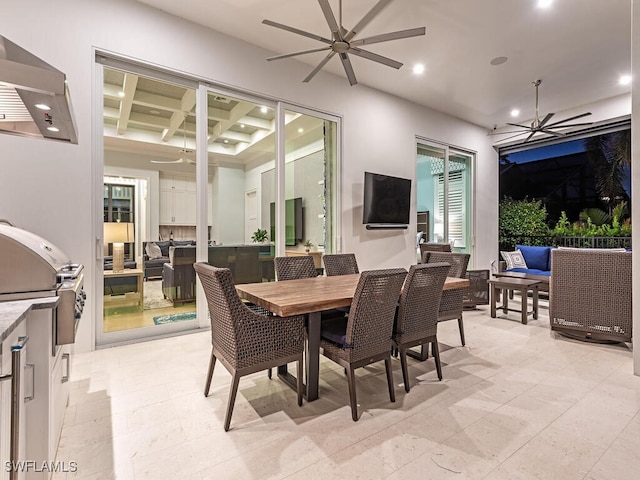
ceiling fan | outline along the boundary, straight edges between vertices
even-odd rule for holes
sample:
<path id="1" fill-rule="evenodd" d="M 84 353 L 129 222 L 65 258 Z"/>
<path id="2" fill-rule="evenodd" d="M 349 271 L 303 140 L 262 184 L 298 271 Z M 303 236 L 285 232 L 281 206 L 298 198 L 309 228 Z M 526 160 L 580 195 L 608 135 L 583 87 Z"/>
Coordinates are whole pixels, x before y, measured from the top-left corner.
<path id="1" fill-rule="evenodd" d="M 303 81 L 308 82 L 338 53 L 350 85 L 356 85 L 357 81 L 349 56 L 351 54 L 398 69 L 404 64 L 360 48 L 360 46 L 423 35 L 426 31 L 425 27 L 416 28 L 376 35 L 358 39 L 354 38 L 393 0 L 380 0 L 350 31 L 342 26 L 342 0 L 339 3 L 339 20 L 336 20 L 328 0 L 318 0 L 326 21 L 331 32 L 331 39 L 324 37 L 266 19 L 262 23 L 322 42 L 327 46 L 266 58 L 270 61 L 323 51 L 330 51 L 325 57 Z"/>
<path id="2" fill-rule="evenodd" d="M 592 122 L 586 123 L 565 124 L 568 122 L 591 115 L 591 111 L 551 123 L 548 123 L 555 113 L 548 113 L 541 121 L 539 117 L 539 97 L 538 90 L 542 80 L 539 79 L 531 83 L 535 88 L 535 117 L 530 125 L 507 123 L 507 125 L 521 128 L 523 130 L 518 130 L 502 132 L 490 132 L 490 134 L 507 134 L 514 133 L 516 134 L 501 140 L 504 141 L 524 134 L 529 133 L 528 137 L 524 140 L 523 144 L 527 142 L 537 133 L 546 133 L 558 137 L 564 137 L 567 135 L 555 130 L 580 126 L 587 126 L 592 125 Z"/>
<path id="3" fill-rule="evenodd" d="M 180 151 L 180 157 L 175 160 L 150 160 L 151 163 L 162 164 L 186 164 L 195 165 L 196 163 L 195 159 L 191 158 L 191 156 L 194 152 L 194 150 L 187 149 L 186 144 L 186 119 L 189 112 L 185 112 L 184 117 L 182 124 L 183 134 L 183 147 Z"/>

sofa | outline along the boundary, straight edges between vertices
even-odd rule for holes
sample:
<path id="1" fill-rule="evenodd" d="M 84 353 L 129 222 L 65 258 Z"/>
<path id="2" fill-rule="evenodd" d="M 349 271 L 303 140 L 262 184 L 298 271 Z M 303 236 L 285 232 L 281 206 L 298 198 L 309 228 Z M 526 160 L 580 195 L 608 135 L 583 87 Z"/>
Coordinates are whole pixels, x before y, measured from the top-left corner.
<path id="1" fill-rule="evenodd" d="M 560 333 L 587 340 L 622 342 L 630 342 L 632 338 L 632 252 L 586 248 L 588 249 L 554 249 L 551 253 L 551 268 L 549 314 L 551 329 Z"/>
<path id="2" fill-rule="evenodd" d="M 233 245 L 227 246 L 217 245 L 208 247 L 208 263 L 221 268 L 230 268 L 235 284 L 246 283 L 254 283 L 266 280 L 273 280 L 275 276 L 273 268 L 273 255 L 270 245 L 254 244 L 252 245 Z M 196 245 L 178 245 L 169 248 L 169 260 L 162 265 L 162 288 L 164 296 L 175 304 L 194 301 L 196 288 L 196 275 L 192 265 L 196 262 Z"/>
<path id="3" fill-rule="evenodd" d="M 182 241 L 174 240 L 166 241 L 143 242 L 143 253 L 144 275 L 145 280 L 156 277 L 162 277 L 164 264 L 169 262 L 169 249 L 173 246 L 190 246 L 195 245 L 195 241 L 187 240 Z M 152 256 L 148 253 L 153 252 L 150 246 L 153 244 L 157 245 L 160 249 L 160 256 Z"/>
<path id="4" fill-rule="evenodd" d="M 523 259 L 526 266 L 520 266 L 518 259 L 518 255 L 513 252 L 500 252 L 505 260 L 500 263 L 500 270 L 509 272 L 522 273 L 536 275 L 550 276 L 551 272 L 551 252 L 556 248 L 549 246 L 534 246 L 516 245 L 516 252 L 519 251 Z M 509 257 L 512 261 L 510 264 Z"/>

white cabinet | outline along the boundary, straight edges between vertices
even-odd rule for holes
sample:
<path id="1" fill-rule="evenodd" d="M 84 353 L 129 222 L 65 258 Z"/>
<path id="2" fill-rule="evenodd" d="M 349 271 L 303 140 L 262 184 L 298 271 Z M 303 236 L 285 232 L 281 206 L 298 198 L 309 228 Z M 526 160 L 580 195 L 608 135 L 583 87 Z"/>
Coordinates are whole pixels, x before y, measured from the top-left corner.
<path id="1" fill-rule="evenodd" d="M 196 186 L 195 177 L 181 176 L 180 175 L 168 176 L 162 175 L 159 179 L 160 192 L 159 207 L 159 221 L 160 225 L 195 225 L 196 221 Z"/>

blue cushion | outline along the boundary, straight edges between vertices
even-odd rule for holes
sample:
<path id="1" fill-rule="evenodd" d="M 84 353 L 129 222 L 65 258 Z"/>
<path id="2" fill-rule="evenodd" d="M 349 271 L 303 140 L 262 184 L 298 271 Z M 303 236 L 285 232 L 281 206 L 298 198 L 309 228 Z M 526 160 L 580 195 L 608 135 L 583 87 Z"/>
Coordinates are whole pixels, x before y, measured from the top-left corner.
<path id="1" fill-rule="evenodd" d="M 546 271 L 550 269 L 550 255 L 551 247 L 547 246 L 529 246 L 517 245 L 516 248 L 520 250 L 529 269 L 534 269 Z"/>
<path id="2" fill-rule="evenodd" d="M 509 272 L 526 273 L 530 274 L 541 275 L 550 276 L 551 272 L 547 270 L 531 269 L 517 268 L 513 268 L 515 269 L 504 270 Z"/>
<path id="3" fill-rule="evenodd" d="M 345 345 L 346 341 L 346 337 L 347 317 L 343 316 L 338 318 L 323 319 L 321 323 L 321 337 L 334 343 L 341 346 Z"/>

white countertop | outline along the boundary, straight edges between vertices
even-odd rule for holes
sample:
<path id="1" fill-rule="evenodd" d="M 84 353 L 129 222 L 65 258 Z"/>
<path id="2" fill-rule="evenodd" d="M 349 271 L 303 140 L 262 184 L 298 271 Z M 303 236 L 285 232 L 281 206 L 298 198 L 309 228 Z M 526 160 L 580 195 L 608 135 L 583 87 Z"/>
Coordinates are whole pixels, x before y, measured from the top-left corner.
<path id="1" fill-rule="evenodd" d="M 2 342 L 7 338 L 20 322 L 26 318 L 28 313 L 32 310 L 54 308 L 58 305 L 59 297 L 55 296 L 48 297 L 13 301 L 0 302 L 0 354 L 2 351 Z"/>

